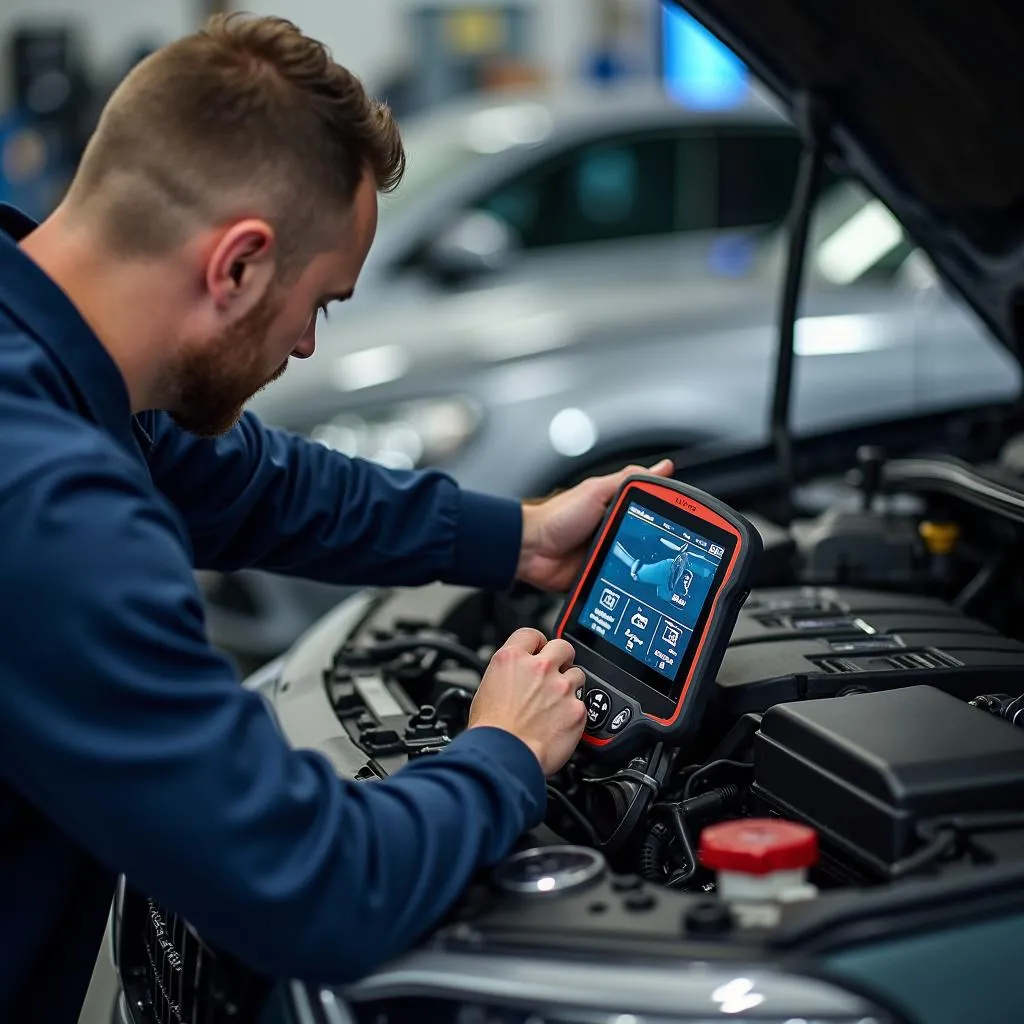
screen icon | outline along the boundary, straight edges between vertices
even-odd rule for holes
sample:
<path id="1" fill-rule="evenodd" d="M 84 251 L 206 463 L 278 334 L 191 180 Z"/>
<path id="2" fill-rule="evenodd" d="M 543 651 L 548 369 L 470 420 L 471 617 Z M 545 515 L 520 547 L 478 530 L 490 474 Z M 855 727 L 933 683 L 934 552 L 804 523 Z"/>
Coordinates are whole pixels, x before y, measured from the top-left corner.
<path id="1" fill-rule="evenodd" d="M 666 626 L 663 632 L 663 638 L 666 643 L 674 647 L 678 642 L 680 637 L 680 633 L 679 629 L 672 625 L 666 625 Z"/>
<path id="2" fill-rule="evenodd" d="M 713 557 L 721 557 L 724 553 L 724 548 L 718 545 L 710 545 L 709 552 Z"/>
<path id="3" fill-rule="evenodd" d="M 600 598 L 600 604 L 609 611 L 614 611 L 618 603 L 620 596 L 617 592 L 609 588 L 605 588 Z"/>
<path id="4" fill-rule="evenodd" d="M 631 624 L 638 629 L 645 629 L 649 626 L 649 621 L 648 617 L 644 615 L 642 611 L 638 610 L 631 618 Z"/>

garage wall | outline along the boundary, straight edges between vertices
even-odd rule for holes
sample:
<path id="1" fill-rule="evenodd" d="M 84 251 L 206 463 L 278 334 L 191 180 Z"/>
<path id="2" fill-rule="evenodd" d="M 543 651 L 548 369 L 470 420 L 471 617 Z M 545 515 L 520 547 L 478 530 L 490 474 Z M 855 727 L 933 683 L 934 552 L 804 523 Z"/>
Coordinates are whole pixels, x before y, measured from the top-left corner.
<path id="1" fill-rule="evenodd" d="M 249 0 L 237 5 L 260 14 L 287 13 L 303 30 L 328 43 L 339 61 L 360 75 L 370 86 L 398 69 L 413 51 L 416 42 L 408 36 L 404 22 L 404 12 L 417 5 L 411 0 L 291 0 L 284 6 L 280 0 Z M 576 75 L 588 43 L 587 32 L 580 27 L 589 25 L 590 0 L 533 0 L 533 7 L 538 13 L 538 37 L 536 41 L 538 61 L 554 80 L 566 80 Z M 497 3 L 501 0 L 474 0 L 475 4 Z M 447 0 L 455 7 L 466 0 Z"/>
<path id="2" fill-rule="evenodd" d="M 0 0 L 0 41 L 6 40 L 11 29 L 22 23 L 43 24 L 56 20 L 75 23 L 80 28 L 87 60 L 92 66 L 115 67 L 135 43 L 142 41 L 166 42 L 190 30 L 198 4 L 196 0 L 62 0 Z M 8 85 L 5 64 L 0 63 L 0 110 L 7 105 Z"/>
<path id="3" fill-rule="evenodd" d="M 415 43 L 406 33 L 403 16 L 418 0 L 194 0 L 0 0 L 0 41 L 4 40 L 11 28 L 22 22 L 43 23 L 57 18 L 79 25 L 89 64 L 108 72 L 118 68 L 128 51 L 139 41 L 162 43 L 193 29 L 201 20 L 202 12 L 220 4 L 261 14 L 282 13 L 296 22 L 306 31 L 329 42 L 337 58 L 361 76 L 370 87 L 399 69 Z M 537 37 L 535 41 L 538 62 L 551 80 L 562 82 L 578 77 L 593 39 L 596 0 L 526 0 L 537 11 Z M 659 0 L 624 0 L 628 5 L 651 12 L 652 19 Z M 0 110 L 6 105 L 8 84 L 0 66 Z M 464 5 L 469 0 L 430 0 L 434 3 Z M 472 0 L 474 6 L 503 0 Z"/>

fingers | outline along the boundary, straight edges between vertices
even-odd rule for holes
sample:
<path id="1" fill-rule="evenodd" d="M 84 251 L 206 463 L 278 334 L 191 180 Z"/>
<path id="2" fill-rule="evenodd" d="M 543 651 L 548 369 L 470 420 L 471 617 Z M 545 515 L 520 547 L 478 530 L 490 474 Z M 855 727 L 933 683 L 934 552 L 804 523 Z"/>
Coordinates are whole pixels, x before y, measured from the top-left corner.
<path id="1" fill-rule="evenodd" d="M 673 473 L 675 468 L 672 460 L 666 458 L 661 460 L 649 467 L 644 467 L 637 464 L 632 464 L 615 473 L 602 478 L 611 483 L 617 488 L 627 477 L 637 474 L 651 474 L 663 477 L 670 477 Z"/>
<path id="2" fill-rule="evenodd" d="M 531 655 L 536 654 L 543 650 L 548 641 L 540 631 L 528 627 L 524 627 L 517 630 L 511 635 L 503 646 L 520 650 Z"/>
<path id="3" fill-rule="evenodd" d="M 561 671 L 568 669 L 574 663 L 575 651 L 571 644 L 563 639 L 553 639 L 547 643 L 541 652 L 541 656 L 548 660 Z"/>
<path id="4" fill-rule="evenodd" d="M 586 681 L 586 677 L 582 669 L 574 666 L 567 669 L 563 673 L 570 686 L 573 693 L 580 688 L 585 686 Z"/>

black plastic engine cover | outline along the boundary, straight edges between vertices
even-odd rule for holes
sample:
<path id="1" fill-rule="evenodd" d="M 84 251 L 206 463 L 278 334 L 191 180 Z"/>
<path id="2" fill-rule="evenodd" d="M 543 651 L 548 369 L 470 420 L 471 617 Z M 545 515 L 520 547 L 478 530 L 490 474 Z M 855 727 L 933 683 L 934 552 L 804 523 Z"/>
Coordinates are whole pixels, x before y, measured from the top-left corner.
<path id="1" fill-rule="evenodd" d="M 935 599 L 848 588 L 793 588 L 753 592 L 742 610 L 717 679 L 716 709 L 727 717 L 762 711 L 773 705 L 793 700 L 835 696 L 855 690 L 878 691 L 921 684 L 933 685 L 966 700 L 988 691 L 1016 695 L 1024 691 L 1024 644 L 1001 636 L 984 624 Z"/>
<path id="2" fill-rule="evenodd" d="M 1012 811 L 1024 807 L 1024 731 L 930 686 L 912 686 L 905 689 L 780 705 L 766 711 L 755 739 L 755 792 L 785 816 L 801 820 L 818 829 L 824 842 L 868 868 L 879 872 L 914 851 L 916 825 L 934 819 L 973 812 Z"/>

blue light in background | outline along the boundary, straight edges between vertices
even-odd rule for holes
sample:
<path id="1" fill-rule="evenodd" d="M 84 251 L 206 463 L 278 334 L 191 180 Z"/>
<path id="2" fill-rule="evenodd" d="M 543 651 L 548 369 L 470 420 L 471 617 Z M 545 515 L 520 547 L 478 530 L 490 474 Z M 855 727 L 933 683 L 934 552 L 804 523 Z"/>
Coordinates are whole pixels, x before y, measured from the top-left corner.
<path id="1" fill-rule="evenodd" d="M 702 109 L 720 109 L 738 105 L 747 97 L 750 86 L 746 67 L 732 52 L 686 12 L 670 5 L 663 8 L 663 60 L 665 84 L 670 93 L 685 106 Z"/>

